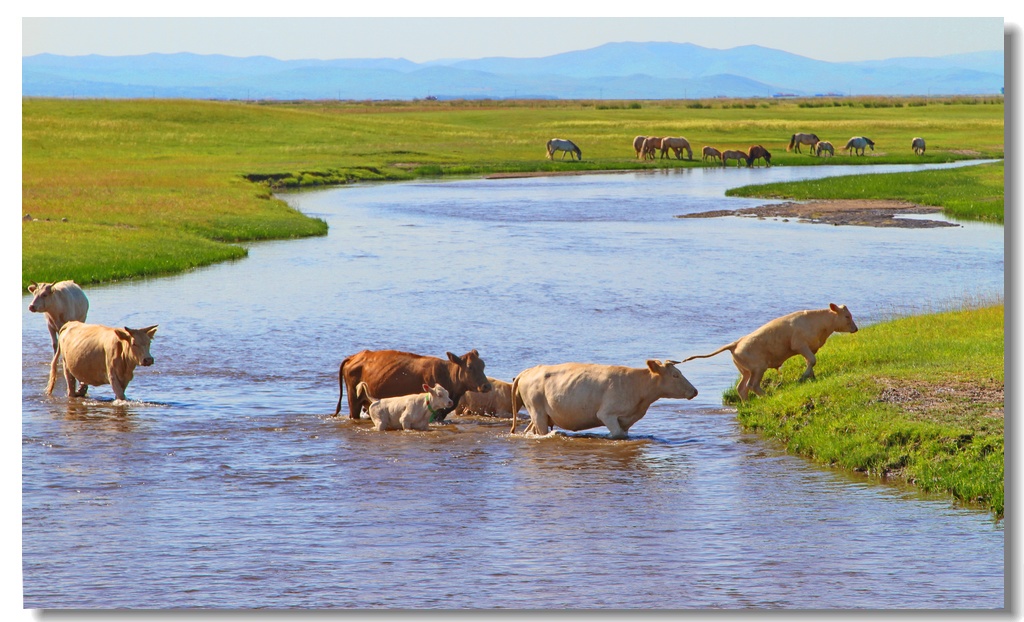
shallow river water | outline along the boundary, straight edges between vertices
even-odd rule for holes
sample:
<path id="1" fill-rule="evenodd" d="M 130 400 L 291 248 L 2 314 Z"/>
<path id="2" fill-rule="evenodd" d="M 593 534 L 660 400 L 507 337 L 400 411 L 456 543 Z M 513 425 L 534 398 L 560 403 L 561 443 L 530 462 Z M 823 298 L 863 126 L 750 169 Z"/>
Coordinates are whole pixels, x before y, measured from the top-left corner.
<path id="1" fill-rule="evenodd" d="M 700 169 L 672 172 L 357 186 L 285 196 L 295 207 L 330 223 L 327 237 L 250 245 L 249 258 L 170 277 L 88 288 L 91 322 L 136 327 L 157 324 L 153 367 L 138 369 L 124 403 L 114 403 L 108 386 L 90 388 L 89 399 L 67 401 L 62 378 L 52 398 L 43 395 L 51 352 L 43 318 L 22 308 L 22 449 L 24 606 L 28 608 L 802 608 L 1002 608 L 1004 525 L 982 511 L 813 465 L 743 430 L 720 396 L 738 377 L 727 354 L 679 366 L 701 393 L 694 401 L 659 400 L 623 441 L 608 440 L 605 429 L 539 438 L 509 437 L 507 420 L 453 418 L 428 432 L 374 432 L 367 423 L 331 418 L 338 396 L 337 367 L 343 357 L 363 349 L 395 348 L 438 356 L 478 349 L 490 375 L 508 380 L 532 365 L 576 361 L 643 366 L 645 361 L 708 352 L 789 311 L 846 303 L 861 327 L 903 313 L 943 309 L 963 300 L 1003 296 L 1003 229 L 979 224 L 933 229 L 871 229 L 745 218 L 675 219 L 676 214 L 763 204 L 762 200 L 724 199 L 723 189 L 748 183 L 882 170 L 878 167 L 777 168 L 749 170 Z"/>

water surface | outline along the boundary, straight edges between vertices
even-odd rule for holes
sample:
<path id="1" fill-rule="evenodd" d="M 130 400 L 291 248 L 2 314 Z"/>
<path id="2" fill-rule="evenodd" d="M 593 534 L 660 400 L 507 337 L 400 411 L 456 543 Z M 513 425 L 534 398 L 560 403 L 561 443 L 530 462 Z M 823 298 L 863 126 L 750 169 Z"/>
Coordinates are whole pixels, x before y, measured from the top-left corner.
<path id="1" fill-rule="evenodd" d="M 156 366 L 139 370 L 127 391 L 130 404 L 114 404 L 108 387 L 90 388 L 90 399 L 67 402 L 60 380 L 54 398 L 44 397 L 50 344 L 43 319 L 22 309 L 23 557 L 26 608 L 290 607 L 295 608 L 999 608 L 1003 606 L 1003 526 L 986 513 L 810 464 L 742 430 L 720 395 L 737 377 L 728 355 L 680 366 L 701 393 L 695 401 L 659 400 L 623 441 L 609 441 L 604 430 L 539 438 L 509 437 L 507 420 L 458 419 L 428 432 L 375 433 L 368 424 L 330 417 L 338 398 L 337 367 L 343 357 L 365 348 L 397 348 L 438 356 L 478 349 L 491 375 L 508 380 L 531 365 L 578 361 L 643 366 L 646 358 L 677 359 L 715 349 L 780 314 L 845 303 L 862 326 L 900 313 L 942 308 L 965 297 L 999 297 L 1003 291 L 1003 229 L 985 225 L 915 230 L 854 228 L 744 218 L 674 219 L 675 214 L 758 205 L 765 201 L 722 198 L 725 187 L 804 176 L 870 172 L 866 167 L 699 169 L 674 172 L 356 186 L 287 196 L 289 203 L 330 223 L 327 237 L 250 245 L 250 257 L 178 276 L 89 288 L 91 322 L 133 327 L 160 324 L 152 350 Z"/>

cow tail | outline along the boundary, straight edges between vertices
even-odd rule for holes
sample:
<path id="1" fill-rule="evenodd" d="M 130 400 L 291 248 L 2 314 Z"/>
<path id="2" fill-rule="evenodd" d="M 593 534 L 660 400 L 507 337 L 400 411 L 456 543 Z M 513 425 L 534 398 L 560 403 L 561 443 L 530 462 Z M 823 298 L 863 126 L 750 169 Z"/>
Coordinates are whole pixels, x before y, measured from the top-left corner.
<path id="1" fill-rule="evenodd" d="M 733 352 L 737 346 L 739 342 L 735 341 L 725 346 L 724 346 L 713 352 L 708 354 L 691 356 L 683 360 L 682 362 L 686 362 L 692 360 L 700 358 L 709 358 L 727 350 Z"/>
<path id="2" fill-rule="evenodd" d="M 335 416 L 339 415 L 342 404 L 343 395 L 344 387 L 344 366 L 347 359 L 344 359 L 339 366 L 339 370 L 338 374 L 339 378 L 339 398 L 334 415 Z"/>
<path id="3" fill-rule="evenodd" d="M 60 339 L 58 333 L 57 348 L 52 359 L 50 368 L 50 372 L 47 385 L 45 391 L 45 395 L 51 395 L 56 381 L 58 362 L 62 352 Z"/>
<path id="4" fill-rule="evenodd" d="M 515 434 L 518 421 L 518 411 L 520 406 L 517 402 L 518 394 L 519 376 L 517 376 L 513 379 L 511 391 L 511 399 L 512 421 L 510 434 Z"/>

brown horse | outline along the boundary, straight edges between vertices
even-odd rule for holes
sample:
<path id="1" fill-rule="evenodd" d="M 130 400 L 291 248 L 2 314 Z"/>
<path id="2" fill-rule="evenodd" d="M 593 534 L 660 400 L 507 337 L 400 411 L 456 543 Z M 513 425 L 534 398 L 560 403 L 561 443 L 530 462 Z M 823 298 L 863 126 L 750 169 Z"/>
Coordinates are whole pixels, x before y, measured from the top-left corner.
<path id="1" fill-rule="evenodd" d="M 815 145 L 819 139 L 815 134 L 803 133 L 792 134 L 787 151 L 791 151 L 795 149 L 796 153 L 801 153 L 800 146 L 802 144 L 809 145 L 812 149 L 812 154 Z"/>
<path id="2" fill-rule="evenodd" d="M 633 140 L 633 147 L 636 153 L 637 159 L 641 159 L 641 155 L 643 147 L 643 143 L 648 138 L 645 136 L 636 136 Z"/>
<path id="3" fill-rule="evenodd" d="M 641 148 L 643 159 L 654 159 L 655 155 L 655 152 L 661 149 L 663 139 L 660 137 L 654 137 L 652 136 L 645 139 Z"/>
<path id="4" fill-rule="evenodd" d="M 713 147 L 709 146 L 704 146 L 702 150 L 702 160 L 706 160 L 710 158 L 712 160 L 717 159 L 721 161 L 722 156 L 721 151 Z"/>
<path id="5" fill-rule="evenodd" d="M 771 167 L 771 153 L 761 145 L 755 145 L 750 147 L 747 154 L 748 167 L 751 167 L 756 160 L 763 158 L 766 162 L 766 166 Z"/>
<path id="6" fill-rule="evenodd" d="M 684 148 L 687 152 L 688 156 L 687 159 L 692 161 L 692 150 L 690 144 L 685 138 L 679 137 L 666 137 L 662 139 L 661 154 L 662 158 L 666 157 L 667 152 L 671 149 L 675 153 L 676 159 L 681 159 L 681 153 Z"/>
<path id="7" fill-rule="evenodd" d="M 721 152 L 722 164 L 724 168 L 727 165 L 728 161 L 733 159 L 737 160 L 737 168 L 739 168 L 739 160 L 748 161 L 748 154 L 741 150 L 726 150 Z"/>

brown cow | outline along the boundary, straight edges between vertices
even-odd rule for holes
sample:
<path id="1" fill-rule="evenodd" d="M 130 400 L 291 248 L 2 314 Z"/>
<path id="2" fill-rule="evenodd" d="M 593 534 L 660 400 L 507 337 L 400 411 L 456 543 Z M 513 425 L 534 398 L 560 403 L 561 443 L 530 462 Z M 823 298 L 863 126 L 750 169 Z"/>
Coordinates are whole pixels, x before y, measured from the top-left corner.
<path id="1" fill-rule="evenodd" d="M 52 360 L 46 394 L 51 395 L 56 379 L 58 360 L 63 357 L 65 379 L 67 383 L 69 397 L 84 397 L 89 385 L 99 385 L 110 384 L 117 400 L 126 400 L 125 389 L 134 376 L 134 370 L 137 365 L 151 366 L 154 360 L 150 352 L 151 341 L 157 329 L 157 325 L 139 329 L 117 328 L 71 321 L 65 324 L 59 333 L 58 348 Z M 76 390 L 76 381 L 81 383 L 81 388 Z"/>
<path id="2" fill-rule="evenodd" d="M 86 320 L 89 304 L 87 297 L 79 286 L 72 279 L 53 283 L 30 283 L 27 289 L 34 296 L 28 307 L 28 311 L 44 313 L 51 338 L 53 353 L 57 352 L 57 333 L 65 323 L 73 320 L 82 322 Z"/>
<path id="3" fill-rule="evenodd" d="M 617 439 L 626 438 L 629 428 L 644 416 L 652 403 L 661 398 L 680 398 L 691 399 L 697 395 L 697 390 L 675 367 L 677 361 L 662 361 L 647 360 L 647 368 L 632 368 L 620 366 L 578 363 L 567 363 L 559 365 L 541 365 L 523 371 L 513 380 L 512 399 L 513 419 L 511 433 L 516 429 L 518 404 L 522 403 L 530 414 L 531 422 L 525 431 L 545 435 L 551 425 L 574 431 L 606 426 L 610 432 L 610 437 Z"/>
<path id="4" fill-rule="evenodd" d="M 855 333 L 858 329 L 847 306 L 831 304 L 827 309 L 798 311 L 770 321 L 753 332 L 709 354 L 691 356 L 683 361 L 711 357 L 727 350 L 731 352 L 734 363 L 742 375 L 736 389 L 742 401 L 746 401 L 750 389 L 762 397 L 764 392 L 760 385 L 764 372 L 770 368 L 778 370 L 786 360 L 798 354 L 804 356 L 807 362 L 806 370 L 800 377 L 801 381 L 814 377 L 813 368 L 816 363 L 816 354 L 833 332 L 844 332 Z"/>
<path id="5" fill-rule="evenodd" d="M 496 378 L 488 377 L 488 380 L 492 386 L 492 390 L 485 393 L 470 391 L 466 392 L 453 412 L 456 415 L 472 415 L 506 417 L 511 416 L 511 384 Z"/>
<path id="6" fill-rule="evenodd" d="M 339 388 L 342 393 L 347 393 L 351 419 L 359 419 L 361 411 L 370 401 L 357 393 L 356 386 L 361 382 L 366 382 L 369 393 L 377 399 L 419 393 L 423 384 L 439 384 L 447 390 L 454 406 L 439 412 L 436 421 L 443 421 L 468 390 L 488 392 L 491 386 L 484 372 L 485 364 L 475 349 L 460 357 L 447 351 L 448 360 L 393 350 L 363 351 L 345 358 L 339 366 Z M 340 394 L 335 413 L 335 417 L 340 413 L 342 398 Z"/>

